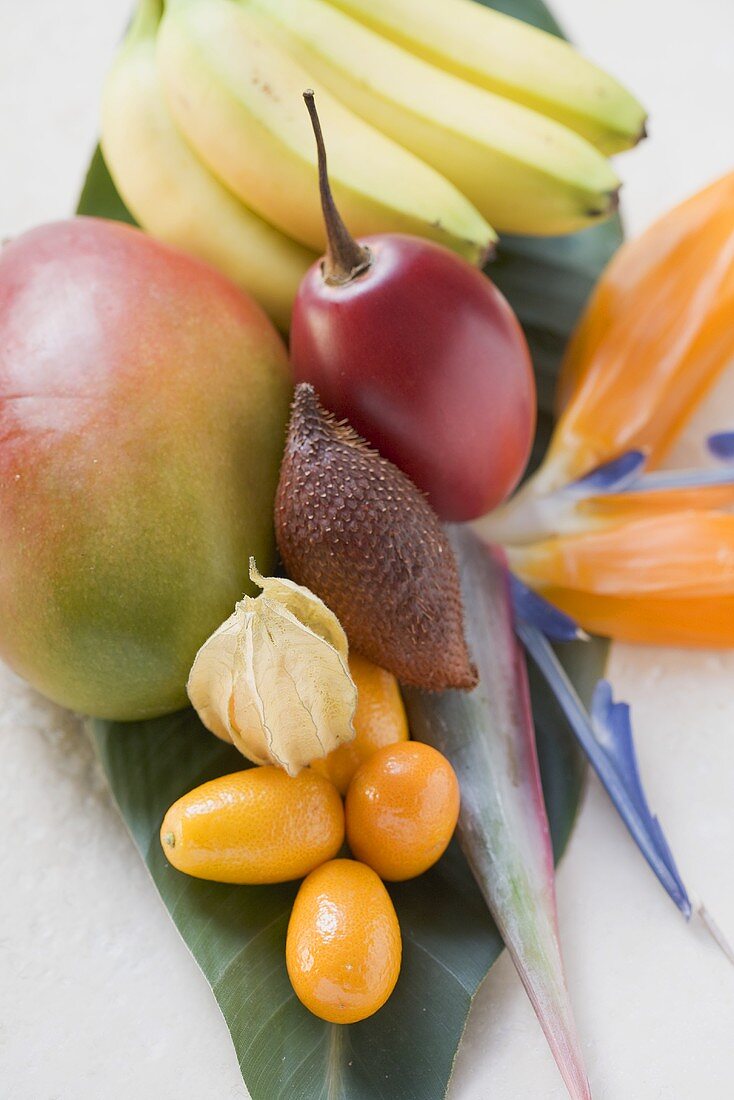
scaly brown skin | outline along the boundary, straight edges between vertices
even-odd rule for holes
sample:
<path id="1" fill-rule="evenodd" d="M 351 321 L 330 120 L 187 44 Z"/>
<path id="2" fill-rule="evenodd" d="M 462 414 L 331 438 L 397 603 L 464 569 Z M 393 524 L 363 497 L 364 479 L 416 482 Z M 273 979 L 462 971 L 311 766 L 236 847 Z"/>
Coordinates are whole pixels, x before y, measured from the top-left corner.
<path id="1" fill-rule="evenodd" d="M 275 505 L 275 529 L 280 554 L 289 576 L 318 595 L 338 617 L 353 649 L 406 684 L 427 690 L 470 689 L 477 685 L 477 675 L 463 634 L 463 609 L 457 565 L 446 532 L 423 495 L 403 473 L 373 450 L 345 421 L 340 423 L 322 409 L 312 385 L 301 383 L 296 388 Z"/>
<path id="2" fill-rule="evenodd" d="M 250 554 L 267 576 L 273 564 L 272 508 L 291 390 L 285 347 L 266 317 L 250 299 L 212 269 L 123 225 L 83 218 L 39 227 L 4 247 L 0 259 L 0 656 L 46 696 L 79 711 L 109 718 L 134 719 L 163 714 L 186 704 L 185 682 L 197 648 L 226 617 L 247 588 Z"/>

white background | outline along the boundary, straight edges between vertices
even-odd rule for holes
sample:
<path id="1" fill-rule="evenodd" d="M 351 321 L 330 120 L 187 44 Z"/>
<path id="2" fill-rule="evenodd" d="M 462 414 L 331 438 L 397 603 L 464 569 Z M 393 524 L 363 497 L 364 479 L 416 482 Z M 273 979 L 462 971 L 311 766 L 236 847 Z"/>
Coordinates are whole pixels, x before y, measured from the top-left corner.
<path id="1" fill-rule="evenodd" d="M 232 1100 L 246 1096 L 227 1034 L 207 985 L 174 930 L 114 810 L 78 723 L 0 669 L 0 1093 L 4 1100 Z M 734 1094 L 734 973 L 696 927 L 687 927 L 643 863 L 594 779 L 558 880 L 560 918 L 569 982 L 596 1100 L 730 1100 Z M 626 81 L 652 111 L 651 139 L 619 161 L 628 229 L 640 230 L 661 210 L 733 165 L 734 6 L 730 0 L 556 0 L 555 11 L 584 51 Z M 128 0 L 0 0 L 0 237 L 71 212 L 95 138 L 100 84 L 128 15 Z M 619 694 L 633 703 L 643 776 L 686 880 L 734 937 L 734 654 L 666 652 L 619 647 L 614 650 L 610 671 Z M 532 1012 L 506 957 L 480 990 L 457 1066 L 451 1100 L 562 1100 L 565 1094 Z M 734 427 L 734 381 L 729 379 L 691 426 L 675 457 L 684 462 L 700 454 L 698 439 L 707 426 Z"/>

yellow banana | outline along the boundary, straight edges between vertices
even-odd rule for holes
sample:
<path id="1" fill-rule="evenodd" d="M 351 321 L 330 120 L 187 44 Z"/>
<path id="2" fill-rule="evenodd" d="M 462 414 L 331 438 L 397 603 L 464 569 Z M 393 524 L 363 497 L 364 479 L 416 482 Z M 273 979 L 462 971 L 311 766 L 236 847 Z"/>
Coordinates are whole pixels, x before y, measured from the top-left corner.
<path id="1" fill-rule="evenodd" d="M 469 0 L 329 0 L 332 4 L 424 59 L 472 83 L 543 113 L 581 134 L 607 155 L 629 148 L 644 136 L 646 113 L 637 100 L 612 77 L 588 61 L 563 40 L 516 19 Z"/>
<path id="2" fill-rule="evenodd" d="M 231 0 L 169 0 L 158 37 L 158 63 L 168 104 L 180 130 L 214 174 L 257 213 L 306 246 L 324 251 L 325 235 L 319 197 L 315 143 L 301 94 L 315 82 L 273 39 L 266 22 Z M 330 178 L 336 201 L 349 228 L 356 236 L 385 231 L 407 232 L 436 240 L 475 262 L 481 259 L 495 238 L 492 230 L 472 204 L 444 177 L 351 113 L 324 89 L 314 86 L 329 153 Z"/>
<path id="3" fill-rule="evenodd" d="M 285 47 L 345 105 L 448 177 L 500 232 L 545 235 L 565 234 L 582 228 L 615 210 L 619 181 L 605 157 L 578 134 L 528 108 L 474 86 L 423 61 L 350 18 L 323 0 L 240 0 L 243 5 L 265 15 Z"/>
<path id="4" fill-rule="evenodd" d="M 104 91 L 102 111 L 102 146 L 105 160 L 119 192 L 139 224 L 157 238 L 181 248 L 211 263 L 252 294 L 281 329 L 288 329 L 292 304 L 301 278 L 316 256 L 247 209 L 208 172 L 175 128 L 160 90 L 155 57 L 155 37 L 162 7 L 161 0 L 142 0 L 132 27 L 108 77 Z"/>

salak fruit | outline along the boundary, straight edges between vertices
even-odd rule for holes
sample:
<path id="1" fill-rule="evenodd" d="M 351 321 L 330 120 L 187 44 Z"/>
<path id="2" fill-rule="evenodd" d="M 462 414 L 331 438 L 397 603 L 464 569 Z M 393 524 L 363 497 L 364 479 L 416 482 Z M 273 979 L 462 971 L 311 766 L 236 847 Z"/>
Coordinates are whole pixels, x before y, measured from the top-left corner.
<path id="1" fill-rule="evenodd" d="M 457 567 L 445 530 L 421 493 L 405 475 L 366 444 L 346 422 L 339 423 L 320 406 L 312 385 L 301 383 L 296 388 L 275 506 L 276 538 L 288 576 L 320 597 L 338 618 L 354 650 L 395 675 L 401 682 L 430 690 L 469 689 L 476 685 L 476 676 L 463 633 L 463 611 Z"/>

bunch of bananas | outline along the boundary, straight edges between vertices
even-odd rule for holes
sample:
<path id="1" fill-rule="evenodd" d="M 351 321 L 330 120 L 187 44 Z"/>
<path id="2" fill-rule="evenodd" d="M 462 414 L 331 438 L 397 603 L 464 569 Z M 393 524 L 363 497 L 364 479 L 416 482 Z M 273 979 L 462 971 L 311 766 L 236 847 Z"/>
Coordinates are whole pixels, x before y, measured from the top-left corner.
<path id="1" fill-rule="evenodd" d="M 440 242 L 474 262 L 481 262 L 500 233 L 554 235 L 572 232 L 608 216 L 615 209 L 619 181 L 605 156 L 631 146 L 644 134 L 645 112 L 627 91 L 558 38 L 468 0 L 167 0 L 143 0 L 105 87 L 102 123 L 102 150 L 118 191 L 145 230 L 214 264 L 251 293 L 282 328 L 287 328 L 292 301 L 303 273 L 325 245 L 313 136 L 301 96 L 305 88 L 314 87 L 327 143 L 332 190 L 346 222 L 356 236 L 388 231 L 412 233 Z"/>

